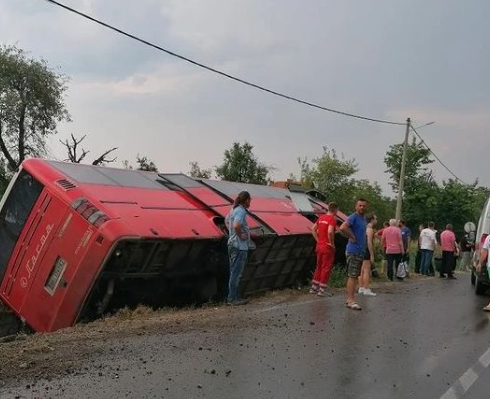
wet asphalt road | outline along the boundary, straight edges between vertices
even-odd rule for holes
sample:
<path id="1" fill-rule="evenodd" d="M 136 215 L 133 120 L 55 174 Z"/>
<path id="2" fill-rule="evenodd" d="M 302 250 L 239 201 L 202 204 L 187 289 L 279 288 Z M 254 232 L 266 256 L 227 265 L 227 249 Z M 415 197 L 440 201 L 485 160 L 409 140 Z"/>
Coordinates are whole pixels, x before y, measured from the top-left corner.
<path id="1" fill-rule="evenodd" d="M 490 361 L 490 315 L 480 311 L 489 298 L 477 296 L 473 293 L 468 274 L 460 274 L 455 282 L 436 278 L 399 283 L 379 288 L 377 298 L 360 297 L 359 302 L 365 309 L 359 313 L 343 307 L 344 297 L 339 294 L 332 298 L 320 298 L 304 295 L 291 302 L 273 306 L 255 305 L 237 309 L 233 317 L 247 321 L 234 329 L 131 337 L 124 341 L 108 342 L 108 354 L 80 373 L 52 381 L 24 382 L 18 387 L 11 386 L 3 389 L 2 398 L 200 398 L 233 399 L 270 398 L 399 399 L 406 398 L 481 399 L 490 397 L 490 367 L 485 367 Z"/>

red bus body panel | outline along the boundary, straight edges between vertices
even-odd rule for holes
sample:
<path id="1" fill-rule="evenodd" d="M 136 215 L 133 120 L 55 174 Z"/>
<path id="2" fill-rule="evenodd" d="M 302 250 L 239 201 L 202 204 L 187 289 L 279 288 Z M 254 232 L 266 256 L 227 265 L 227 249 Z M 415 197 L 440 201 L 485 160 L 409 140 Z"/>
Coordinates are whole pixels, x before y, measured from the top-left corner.
<path id="1" fill-rule="evenodd" d="M 285 189 L 204 180 L 197 181 L 182 175 L 145 175 L 140 172 L 71 165 L 31 158 L 23 163 L 23 169 L 41 183 L 44 187 L 27 220 L 9 259 L 0 287 L 0 298 L 36 331 L 52 331 L 73 325 L 79 318 L 82 311 L 102 283 L 114 278 L 130 287 L 128 278 L 152 280 L 170 278 L 184 280 L 195 272 L 197 277 L 193 281 L 199 281 L 204 264 L 227 270 L 226 244 L 227 233 L 223 223 L 232 206 L 232 199 L 244 187 L 252 190 L 252 204 L 247 217 L 257 249 L 252 252 L 242 277 L 242 292 L 247 294 L 290 285 L 306 274 L 314 264 L 314 241 L 311 235 L 312 220 L 299 212 Z M 81 197 L 108 217 L 98 228 L 73 206 Z M 133 253 L 121 254 L 128 257 L 123 271 L 114 256 L 119 255 L 115 249 L 127 241 L 128 248 L 140 248 L 140 259 L 147 263 L 137 270 L 129 268 L 131 262 L 135 262 Z M 313 213 L 322 213 L 326 210 L 317 204 L 312 204 Z M 127 179 L 132 181 L 126 186 L 117 179 Z M 201 260 L 199 264 L 188 264 L 190 259 Z M 87 175 L 96 182 L 83 182 Z M 152 254 L 145 254 L 146 248 L 151 248 Z M 154 280 L 152 287 L 158 287 L 160 283 Z M 188 273 L 179 277 L 180 269 Z"/>

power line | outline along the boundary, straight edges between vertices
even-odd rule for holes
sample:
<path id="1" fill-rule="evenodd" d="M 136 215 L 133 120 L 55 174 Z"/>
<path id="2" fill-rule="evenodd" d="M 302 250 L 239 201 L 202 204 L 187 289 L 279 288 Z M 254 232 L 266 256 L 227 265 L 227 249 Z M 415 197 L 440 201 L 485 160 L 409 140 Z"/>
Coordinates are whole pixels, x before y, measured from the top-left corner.
<path id="1" fill-rule="evenodd" d="M 287 95 L 245 80 L 208 66 L 176 53 L 122 30 L 79 11 L 54 0 L 44 0 L 50 3 L 82 17 L 102 26 L 134 40 L 187 62 L 204 69 L 220 75 L 235 81 L 249 86 L 276 96 L 305 105 L 315 108 L 345 116 L 378 123 L 403 126 L 406 123 L 403 123 L 367 117 L 326 107 L 288 95 Z"/>
<path id="2" fill-rule="evenodd" d="M 429 151 L 440 164 L 458 181 L 463 184 L 468 185 L 468 184 L 461 179 L 443 162 L 434 152 L 424 140 L 414 127 L 410 125 L 411 128 L 421 141 L 422 143 Z"/>

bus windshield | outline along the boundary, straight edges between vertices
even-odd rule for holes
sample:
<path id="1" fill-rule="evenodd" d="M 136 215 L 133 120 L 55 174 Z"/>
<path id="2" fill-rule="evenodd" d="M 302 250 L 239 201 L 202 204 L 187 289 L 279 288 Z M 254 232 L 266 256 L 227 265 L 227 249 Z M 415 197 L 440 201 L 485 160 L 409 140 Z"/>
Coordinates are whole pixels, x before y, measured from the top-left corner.
<path id="1" fill-rule="evenodd" d="M 0 280 L 3 276 L 14 247 L 20 235 L 32 209 L 44 187 L 23 169 L 18 175 L 14 184 L 9 192 L 5 193 L 7 197 L 0 213 Z"/>

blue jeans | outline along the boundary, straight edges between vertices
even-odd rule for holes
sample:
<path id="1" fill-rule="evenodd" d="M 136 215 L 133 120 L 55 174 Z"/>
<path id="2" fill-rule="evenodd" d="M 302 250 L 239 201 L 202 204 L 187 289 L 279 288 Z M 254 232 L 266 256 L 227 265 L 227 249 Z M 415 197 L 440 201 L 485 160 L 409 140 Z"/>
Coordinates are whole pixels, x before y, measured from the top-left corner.
<path id="1" fill-rule="evenodd" d="M 426 249 L 421 249 L 421 254 L 420 273 L 425 275 L 429 274 L 429 271 L 430 265 L 432 261 L 434 251 Z"/>
<path id="2" fill-rule="evenodd" d="M 229 287 L 228 298 L 228 302 L 232 302 L 237 300 L 240 298 L 239 293 L 239 288 L 240 278 L 247 261 L 248 250 L 240 250 L 232 246 L 228 246 L 228 250 L 230 267 Z"/>

